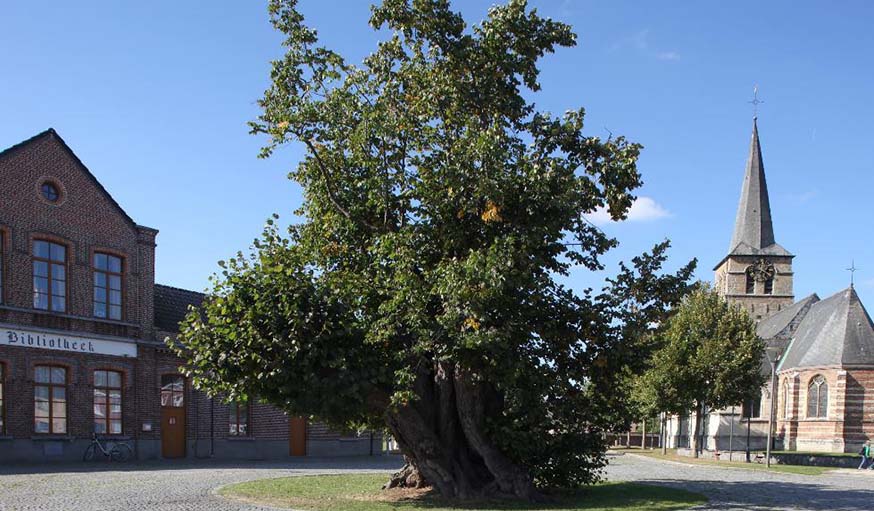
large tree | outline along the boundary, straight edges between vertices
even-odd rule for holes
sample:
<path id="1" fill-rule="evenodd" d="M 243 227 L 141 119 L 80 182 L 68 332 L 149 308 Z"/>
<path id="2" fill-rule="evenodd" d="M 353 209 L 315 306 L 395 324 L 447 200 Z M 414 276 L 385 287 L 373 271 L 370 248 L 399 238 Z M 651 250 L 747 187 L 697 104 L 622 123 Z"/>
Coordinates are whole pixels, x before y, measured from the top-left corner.
<path id="1" fill-rule="evenodd" d="M 432 484 L 443 496 L 461 498 L 497 495 L 536 499 L 539 485 L 572 486 L 594 482 L 604 462 L 602 431 L 625 423 L 626 389 L 616 387 L 617 375 L 636 363 L 634 340 L 660 322 L 686 291 L 693 265 L 662 275 L 667 242 L 637 258 L 600 292 L 575 293 L 558 281 L 574 267 L 601 270 L 600 256 L 617 243 L 584 218 L 602 207 L 616 220 L 625 217 L 641 179 L 635 165 L 640 147 L 620 137 L 604 139 L 583 134 L 583 109 L 571 110 L 559 118 L 537 110 L 527 95 L 539 90 L 537 60 L 559 46 L 574 46 L 575 36 L 567 25 L 540 17 L 521 0 L 490 9 L 486 20 L 470 28 L 445 0 L 388 0 L 372 9 L 371 25 L 387 37 L 359 66 L 319 44 L 315 31 L 305 26 L 293 0 L 271 0 L 269 9 L 273 25 L 285 35 L 286 54 L 273 63 L 272 84 L 260 102 L 263 111 L 252 132 L 270 136 L 262 157 L 285 143 L 301 143 L 307 152 L 289 176 L 303 187 L 302 222 L 284 234 L 271 222 L 250 253 L 228 260 L 202 310 L 189 315 L 176 345 L 196 386 L 229 399 L 252 396 L 341 427 L 386 427 L 397 441 L 409 462 L 390 484 Z"/>
<path id="2" fill-rule="evenodd" d="M 693 411 L 696 416 L 692 445 L 694 456 L 698 458 L 700 429 L 706 410 L 717 409 L 743 402 L 761 391 L 765 378 L 761 370 L 765 345 L 757 335 L 753 321 L 740 306 L 730 303 L 705 284 L 701 285 L 686 297 L 658 336 L 661 346 L 652 357 L 649 368 L 637 383 L 635 401 L 644 405 L 647 410 L 681 414 Z"/>

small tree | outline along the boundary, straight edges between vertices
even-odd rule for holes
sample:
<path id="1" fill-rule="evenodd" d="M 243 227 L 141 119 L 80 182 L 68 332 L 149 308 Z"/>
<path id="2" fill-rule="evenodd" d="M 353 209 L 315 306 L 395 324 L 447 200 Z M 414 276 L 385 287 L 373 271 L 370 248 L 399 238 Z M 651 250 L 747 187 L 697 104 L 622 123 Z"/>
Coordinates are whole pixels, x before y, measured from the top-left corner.
<path id="1" fill-rule="evenodd" d="M 741 402 L 760 389 L 765 378 L 761 371 L 761 364 L 764 354 L 764 343 L 756 335 L 754 322 L 741 307 L 729 303 L 706 285 L 702 285 L 682 302 L 675 314 L 669 320 L 660 336 L 663 346 L 655 352 L 651 367 L 636 384 L 636 402 L 646 403 L 657 410 L 679 414 L 693 409 L 697 415 L 692 446 L 696 458 L 699 451 L 700 422 L 706 410 L 728 406 Z"/>

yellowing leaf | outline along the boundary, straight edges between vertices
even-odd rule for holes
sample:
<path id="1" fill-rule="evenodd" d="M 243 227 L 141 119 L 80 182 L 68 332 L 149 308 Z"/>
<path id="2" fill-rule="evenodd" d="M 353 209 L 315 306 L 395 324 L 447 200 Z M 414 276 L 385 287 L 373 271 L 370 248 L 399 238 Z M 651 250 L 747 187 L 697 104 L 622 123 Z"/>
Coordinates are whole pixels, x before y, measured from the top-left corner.
<path id="1" fill-rule="evenodd" d="M 475 331 L 478 331 L 480 327 L 480 323 L 475 319 L 470 317 L 464 320 L 464 326 Z"/>
<path id="2" fill-rule="evenodd" d="M 503 220 L 500 214 L 500 206 L 499 206 L 490 200 L 486 202 L 486 207 L 484 211 L 481 216 L 482 220 L 487 223 L 496 222 L 502 222 Z"/>

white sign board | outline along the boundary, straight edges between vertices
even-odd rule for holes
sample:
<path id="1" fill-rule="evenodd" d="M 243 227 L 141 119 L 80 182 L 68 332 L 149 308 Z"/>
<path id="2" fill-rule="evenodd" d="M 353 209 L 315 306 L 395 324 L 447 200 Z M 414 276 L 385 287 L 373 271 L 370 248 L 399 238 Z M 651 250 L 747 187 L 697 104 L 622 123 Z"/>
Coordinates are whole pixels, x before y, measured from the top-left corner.
<path id="1" fill-rule="evenodd" d="M 7 327 L 0 327 L 0 345 L 4 345 L 33 348 L 70 352 L 130 357 L 136 358 L 137 348 L 135 342 L 126 342 L 103 339 L 81 337 L 56 333 L 16 329 L 11 329 Z"/>

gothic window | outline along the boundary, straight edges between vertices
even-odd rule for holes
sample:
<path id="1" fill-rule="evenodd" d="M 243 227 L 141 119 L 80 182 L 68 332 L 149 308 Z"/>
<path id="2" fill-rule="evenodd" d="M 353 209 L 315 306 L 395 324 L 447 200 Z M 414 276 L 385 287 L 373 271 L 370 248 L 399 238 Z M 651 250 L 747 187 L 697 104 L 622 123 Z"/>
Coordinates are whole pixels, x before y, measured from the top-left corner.
<path id="1" fill-rule="evenodd" d="M 808 387 L 807 404 L 807 418 L 827 418 L 828 414 L 828 385 L 825 379 L 822 375 L 817 375 L 811 381 Z"/>
<path id="2" fill-rule="evenodd" d="M 748 273 L 746 275 L 746 294 L 754 294 L 755 290 L 755 280 L 752 274 Z"/>
<path id="3" fill-rule="evenodd" d="M 769 294 L 767 295 L 773 294 L 773 278 L 767 278 L 764 282 L 764 294 Z"/>
<path id="4" fill-rule="evenodd" d="M 788 380 L 784 380 L 782 386 L 782 402 L 783 406 L 782 411 L 782 416 L 784 419 L 789 417 L 789 387 Z"/>

